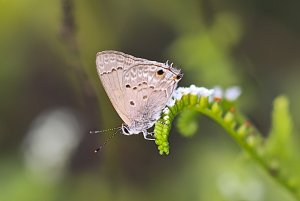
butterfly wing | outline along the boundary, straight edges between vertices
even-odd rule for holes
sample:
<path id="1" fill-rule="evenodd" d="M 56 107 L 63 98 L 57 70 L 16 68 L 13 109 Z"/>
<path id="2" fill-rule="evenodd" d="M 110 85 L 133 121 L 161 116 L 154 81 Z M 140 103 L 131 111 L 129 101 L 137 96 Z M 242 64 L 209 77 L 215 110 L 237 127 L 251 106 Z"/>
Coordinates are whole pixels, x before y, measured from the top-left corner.
<path id="1" fill-rule="evenodd" d="M 117 51 L 105 51 L 97 53 L 96 61 L 98 74 L 105 90 L 112 104 L 119 115 L 126 124 L 138 133 L 139 131 L 152 126 L 154 122 L 158 119 L 161 111 L 165 106 L 181 78 L 180 71 L 172 67 L 162 63 L 134 57 Z"/>
<path id="2" fill-rule="evenodd" d="M 146 129 L 152 126 L 156 120 L 160 117 L 161 110 L 165 107 L 173 92 L 182 76 L 181 77 L 180 71 L 165 64 L 147 60 L 142 63 L 138 63 L 129 68 L 124 72 L 123 83 L 125 94 L 125 107 L 129 113 L 129 118 L 136 123 L 136 132 Z"/>
<path id="3" fill-rule="evenodd" d="M 122 84 L 123 84 L 123 73 L 133 65 L 137 63 L 141 63 L 145 61 L 145 59 L 138 58 L 116 51 L 103 51 L 97 53 L 96 60 L 97 71 L 103 86 L 113 106 L 119 115 L 125 123 L 130 125 L 131 121 L 128 115 L 128 111 L 125 105 L 124 99 L 125 97 Z"/>

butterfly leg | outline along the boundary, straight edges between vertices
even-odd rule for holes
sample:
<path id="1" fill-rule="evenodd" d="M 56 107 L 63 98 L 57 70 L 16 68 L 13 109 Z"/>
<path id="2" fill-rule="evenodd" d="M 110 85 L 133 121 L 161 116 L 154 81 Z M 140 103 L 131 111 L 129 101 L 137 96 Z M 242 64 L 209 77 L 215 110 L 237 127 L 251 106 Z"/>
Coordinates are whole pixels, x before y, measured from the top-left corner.
<path id="1" fill-rule="evenodd" d="M 144 139 L 149 140 L 155 140 L 154 136 L 153 135 L 153 131 L 152 133 L 148 133 L 147 130 L 143 130 L 145 131 L 142 131 L 144 138 Z M 149 137 L 150 135 L 150 139 Z"/>

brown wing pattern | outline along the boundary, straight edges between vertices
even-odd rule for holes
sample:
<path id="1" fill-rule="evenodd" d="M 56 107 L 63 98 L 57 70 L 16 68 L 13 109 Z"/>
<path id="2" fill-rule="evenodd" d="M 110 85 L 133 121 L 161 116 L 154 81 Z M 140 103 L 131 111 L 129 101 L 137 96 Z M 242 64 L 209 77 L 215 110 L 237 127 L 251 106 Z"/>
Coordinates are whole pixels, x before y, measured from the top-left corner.
<path id="1" fill-rule="evenodd" d="M 149 61 L 142 64 L 137 64 L 128 69 L 124 74 L 123 82 L 124 82 L 123 86 L 125 86 L 125 106 L 128 111 L 130 111 L 129 118 L 134 121 L 143 122 L 152 121 L 158 118 L 161 111 L 165 106 L 177 85 L 179 79 L 176 79 L 177 74 L 171 71 L 171 68 L 162 63 Z"/>

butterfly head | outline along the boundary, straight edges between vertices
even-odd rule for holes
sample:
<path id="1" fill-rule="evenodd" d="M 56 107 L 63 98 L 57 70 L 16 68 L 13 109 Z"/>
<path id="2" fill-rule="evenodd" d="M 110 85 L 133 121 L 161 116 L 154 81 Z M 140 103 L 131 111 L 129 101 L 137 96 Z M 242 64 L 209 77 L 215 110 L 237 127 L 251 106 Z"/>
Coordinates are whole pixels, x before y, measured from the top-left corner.
<path id="1" fill-rule="evenodd" d="M 138 125 L 135 123 L 137 122 L 133 123 L 134 124 L 130 126 L 124 123 L 122 124 L 121 128 L 124 135 L 140 134 L 139 133 L 143 130 L 145 129 L 143 125 L 147 125 L 145 124 Z"/>
<path id="2" fill-rule="evenodd" d="M 183 75 L 183 74 L 180 69 L 178 69 L 174 67 L 173 68 L 173 64 L 172 62 L 170 66 L 168 63 L 168 60 L 165 64 L 165 68 L 169 70 L 170 78 L 175 81 L 178 82 L 182 79 Z"/>
<path id="3" fill-rule="evenodd" d="M 121 127 L 122 131 L 123 134 L 126 135 L 138 134 L 144 131 L 146 131 L 146 130 L 154 125 L 155 121 L 148 121 L 150 122 L 146 121 L 148 122 L 133 122 L 132 126 L 131 124 L 130 126 L 124 123 L 123 123 Z"/>
<path id="4" fill-rule="evenodd" d="M 182 79 L 183 75 L 183 74 L 180 70 L 179 73 L 178 73 L 174 76 L 173 77 L 174 80 L 178 82 Z"/>

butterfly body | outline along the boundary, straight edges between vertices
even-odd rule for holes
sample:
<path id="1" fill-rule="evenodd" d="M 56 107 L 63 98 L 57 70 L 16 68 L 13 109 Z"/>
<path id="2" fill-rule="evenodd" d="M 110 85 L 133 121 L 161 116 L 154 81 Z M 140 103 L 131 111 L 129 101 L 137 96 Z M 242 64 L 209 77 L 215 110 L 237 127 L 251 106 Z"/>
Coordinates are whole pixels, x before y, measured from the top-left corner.
<path id="1" fill-rule="evenodd" d="M 159 119 L 161 111 L 166 105 L 182 76 L 181 71 L 167 64 L 157 62 L 135 57 L 118 51 L 103 51 L 97 53 L 96 59 L 97 71 L 103 86 L 112 104 L 125 124 L 122 125 L 123 134 L 128 135 L 142 133 L 147 140 L 147 129 L 153 126 L 155 122 Z"/>

